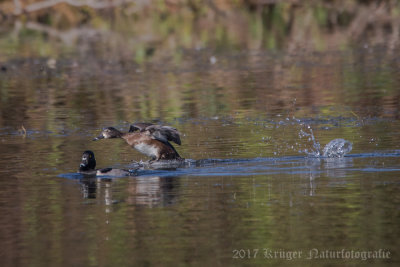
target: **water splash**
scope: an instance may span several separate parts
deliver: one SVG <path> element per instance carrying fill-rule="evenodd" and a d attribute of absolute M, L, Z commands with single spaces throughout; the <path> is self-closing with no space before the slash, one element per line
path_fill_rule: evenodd
<path fill-rule="evenodd" d="M 324 147 L 322 155 L 325 157 L 333 158 L 334 157 L 342 157 L 348 153 L 352 150 L 352 143 L 346 140 L 340 138 L 332 140 Z"/>
<path fill-rule="evenodd" d="M 306 149 L 301 152 L 303 152 L 310 156 L 316 157 L 320 157 L 321 155 L 320 144 L 316 139 L 313 133 L 311 126 L 307 126 L 310 132 L 308 133 L 304 131 L 301 129 L 299 133 L 299 137 L 301 138 L 304 137 L 308 137 L 308 140 L 313 142 L 313 148 L 310 150 Z"/>
<path fill-rule="evenodd" d="M 299 152 L 303 152 L 309 156 L 316 157 L 340 158 L 349 153 L 352 149 L 352 143 L 344 139 L 339 138 L 332 140 L 326 145 L 321 152 L 321 145 L 316 139 L 310 126 L 307 126 L 308 132 L 300 130 L 299 135 L 300 138 L 304 137 L 308 137 L 308 141 L 312 142 L 312 149 L 305 149 Z"/>

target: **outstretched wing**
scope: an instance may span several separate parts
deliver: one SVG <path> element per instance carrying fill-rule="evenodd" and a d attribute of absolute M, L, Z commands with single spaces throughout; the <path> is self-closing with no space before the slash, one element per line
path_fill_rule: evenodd
<path fill-rule="evenodd" d="M 132 124 L 129 129 L 129 132 L 133 132 L 138 131 L 140 132 L 145 131 L 146 127 L 154 125 L 150 123 L 134 123 L 136 124 Z"/>
<path fill-rule="evenodd" d="M 145 132 L 146 132 L 153 138 L 161 141 L 165 143 L 169 141 L 172 141 L 179 145 L 181 145 L 180 134 L 178 130 L 172 127 L 168 126 L 154 125 L 150 125 L 145 128 Z"/>

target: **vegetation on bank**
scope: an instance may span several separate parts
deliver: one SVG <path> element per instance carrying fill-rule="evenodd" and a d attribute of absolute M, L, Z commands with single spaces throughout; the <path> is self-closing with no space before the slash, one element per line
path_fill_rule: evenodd
<path fill-rule="evenodd" d="M 399 85 L 398 77 L 399 62 L 396 57 L 398 49 L 400 7 L 397 1 L 283 1 L 229 0 L 201 1 L 190 0 L 146 1 L 106 1 L 120 4 L 110 7 L 96 8 L 85 5 L 75 6 L 68 3 L 81 3 L 90 1 L 19 0 L 15 1 L 0 1 L 0 103 L 0 126 L 5 120 L 14 122 L 19 128 L 27 116 L 41 118 L 46 108 L 54 111 L 67 107 L 70 112 L 94 114 L 105 116 L 105 112 L 116 121 L 129 120 L 148 120 L 154 118 L 171 119 L 182 117 L 212 117 L 218 115 L 272 114 L 302 107 L 328 107 L 334 103 L 344 103 L 359 116 L 363 115 L 359 108 L 377 105 L 387 109 L 375 110 L 367 115 L 398 117 Z M 37 3 L 63 2 L 28 12 L 26 8 Z M 20 12 L 15 11 L 15 2 L 21 3 Z M 326 115 L 337 116 L 325 110 Z M 296 117 L 304 114 L 293 113 Z M 391 110 L 389 115 L 384 110 Z"/>
<path fill-rule="evenodd" d="M 101 1 L 79 0 L 16 0 L 0 2 L 0 60 L 14 55 L 58 57 L 65 52 L 70 53 L 100 44 L 114 58 L 130 58 L 139 63 L 149 59 L 157 58 L 167 53 L 175 53 L 180 49 L 200 49 L 209 48 L 217 50 L 234 49 L 258 50 L 313 51 L 336 49 L 342 49 L 355 44 L 365 43 L 371 45 L 385 44 L 391 49 L 396 48 L 399 38 L 400 6 L 399 1 L 338 1 L 309 1 L 293 0 L 289 1 L 273 0 L 211 0 L 207 1 L 189 0 L 123 0 Z"/>

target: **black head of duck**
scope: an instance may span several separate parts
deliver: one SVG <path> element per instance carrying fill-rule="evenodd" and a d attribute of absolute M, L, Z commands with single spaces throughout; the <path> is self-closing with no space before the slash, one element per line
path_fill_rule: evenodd
<path fill-rule="evenodd" d="M 83 152 L 79 169 L 79 172 L 83 172 L 94 171 L 96 166 L 96 160 L 93 152 L 89 150 Z"/>

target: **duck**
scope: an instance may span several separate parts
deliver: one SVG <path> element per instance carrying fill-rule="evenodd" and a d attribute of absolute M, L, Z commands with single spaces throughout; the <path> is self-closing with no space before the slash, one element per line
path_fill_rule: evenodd
<path fill-rule="evenodd" d="M 136 123 L 131 125 L 127 133 L 122 132 L 113 127 L 108 127 L 103 130 L 99 136 L 92 140 L 95 141 L 102 139 L 121 138 L 125 140 L 128 145 L 152 159 L 149 161 L 170 160 L 183 160 L 170 142 L 171 141 L 181 146 L 180 132 L 177 129 L 170 126 L 166 126 L 148 123 Z"/>
<path fill-rule="evenodd" d="M 78 172 L 85 175 L 94 176 L 116 176 L 120 177 L 125 176 L 129 176 L 134 175 L 134 172 L 128 170 L 111 168 L 95 169 L 96 165 L 96 161 L 94 153 L 90 150 L 87 150 L 83 152 Z"/>

